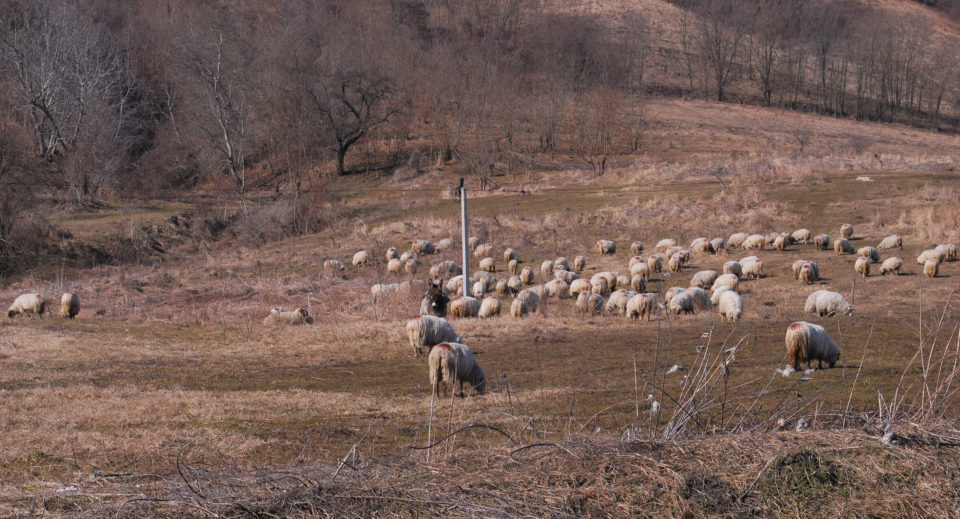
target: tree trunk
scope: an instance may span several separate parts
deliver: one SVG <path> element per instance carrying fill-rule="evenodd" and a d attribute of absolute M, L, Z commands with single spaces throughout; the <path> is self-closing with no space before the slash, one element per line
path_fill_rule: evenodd
<path fill-rule="evenodd" d="M 345 155 L 349 146 L 342 145 L 338 147 L 337 156 L 337 176 L 345 176 L 344 165 L 344 161 Z"/>

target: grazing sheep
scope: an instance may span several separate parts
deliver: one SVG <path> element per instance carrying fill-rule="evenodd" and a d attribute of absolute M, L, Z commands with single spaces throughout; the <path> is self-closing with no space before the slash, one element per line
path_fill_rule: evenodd
<path fill-rule="evenodd" d="M 593 315 L 599 314 L 602 310 L 603 304 L 603 300 L 602 296 L 585 291 L 581 291 L 577 296 L 575 307 L 581 313 L 589 313 Z"/>
<path fill-rule="evenodd" d="M 577 273 L 571 272 L 567 270 L 556 270 L 553 277 L 556 279 L 562 280 L 569 284 L 581 277 Z"/>
<path fill-rule="evenodd" d="M 754 234 L 749 236 L 741 243 L 741 247 L 746 250 L 754 250 L 756 249 L 763 250 L 766 243 L 765 236 L 758 234 Z"/>
<path fill-rule="evenodd" d="M 719 254 L 724 248 L 724 238 L 718 237 L 710 240 L 710 244 L 715 254 Z"/>
<path fill-rule="evenodd" d="M 388 261 L 387 268 L 388 272 L 399 274 L 402 273 L 403 267 L 403 263 L 398 259 L 391 259 Z"/>
<path fill-rule="evenodd" d="M 543 285 L 544 289 L 544 297 L 566 298 L 568 294 L 569 286 L 563 279 L 553 279 Z"/>
<path fill-rule="evenodd" d="M 787 245 L 787 237 L 781 235 L 777 235 L 774 239 L 772 245 L 776 249 L 782 251 L 786 249 Z"/>
<path fill-rule="evenodd" d="M 554 269 L 554 262 L 551 260 L 544 260 L 541 264 L 540 270 L 543 275 L 547 277 L 551 276 Z"/>
<path fill-rule="evenodd" d="M 693 297 L 689 293 L 682 291 L 670 299 L 668 306 L 669 310 L 674 313 L 679 315 L 680 313 L 689 314 L 693 314 L 694 312 Z"/>
<path fill-rule="evenodd" d="M 399 258 L 401 262 L 405 264 L 409 259 L 415 259 L 416 257 L 414 253 L 409 251 L 402 254 L 401 254 L 400 258 Z"/>
<path fill-rule="evenodd" d="M 529 285 L 534 282 L 534 271 L 532 267 L 525 267 L 521 270 L 520 277 L 523 284 Z"/>
<path fill-rule="evenodd" d="M 474 256 L 477 258 L 483 258 L 491 256 L 493 249 L 493 245 L 488 243 L 483 244 L 478 244 L 474 249 Z"/>
<path fill-rule="evenodd" d="M 848 239 L 852 238 L 854 231 L 854 227 L 850 224 L 846 223 L 841 225 L 840 232 L 841 238 Z"/>
<path fill-rule="evenodd" d="M 443 277 L 447 277 L 460 275 L 463 273 L 462 269 L 460 265 L 453 261 L 448 260 L 442 262 L 438 264 L 439 272 Z"/>
<path fill-rule="evenodd" d="M 944 258 L 944 254 L 942 254 L 942 251 L 937 251 L 934 249 L 928 249 L 921 252 L 921 253 L 917 258 L 917 264 L 923 265 L 929 261 L 934 261 L 941 262 Z"/>
<path fill-rule="evenodd" d="M 718 299 L 718 311 L 724 321 L 728 321 L 737 322 L 742 318 L 744 307 L 743 299 L 738 293 L 733 290 L 723 291 Z"/>
<path fill-rule="evenodd" d="M 440 239 L 435 246 L 437 253 L 451 248 L 452 244 L 452 239 L 448 238 Z"/>
<path fill-rule="evenodd" d="M 468 238 L 468 249 L 474 250 L 479 244 L 479 238 L 475 236 L 473 236 Z"/>
<path fill-rule="evenodd" d="M 657 254 L 651 254 L 647 259 L 647 263 L 651 273 L 658 273 L 663 271 L 662 264 L 662 257 Z"/>
<path fill-rule="evenodd" d="M 399 259 L 399 255 L 398 250 L 396 247 L 389 247 L 386 252 L 385 257 L 388 262 L 391 260 L 395 259 Z"/>
<path fill-rule="evenodd" d="M 369 254 L 366 250 L 362 250 L 357 252 L 353 255 L 352 262 L 352 266 L 357 267 L 366 266 L 370 264 L 370 259 Z"/>
<path fill-rule="evenodd" d="M 404 265 L 404 271 L 408 274 L 412 275 L 416 273 L 419 269 L 420 261 L 411 258 L 406 261 Z"/>
<path fill-rule="evenodd" d="M 744 241 L 748 238 L 747 234 L 742 232 L 738 232 L 731 235 L 727 240 L 727 246 L 733 248 L 737 248 L 741 247 Z"/>
<path fill-rule="evenodd" d="M 699 287 L 705 289 L 711 287 L 719 275 L 717 271 L 713 270 L 704 270 L 696 273 L 692 278 L 690 282 L 690 286 Z"/>
<path fill-rule="evenodd" d="M 508 273 L 515 275 L 519 274 L 519 264 L 517 260 L 515 259 L 511 259 L 508 263 L 508 265 L 507 269 Z"/>
<path fill-rule="evenodd" d="M 712 291 L 716 291 L 719 287 L 724 286 L 729 286 L 732 290 L 737 291 L 739 290 L 739 278 L 732 274 L 725 274 L 718 276 L 711 288 Z"/>
<path fill-rule="evenodd" d="M 882 251 L 897 248 L 902 249 L 902 236 L 894 234 L 894 235 L 885 236 L 877 246 L 877 249 Z"/>
<path fill-rule="evenodd" d="M 829 250 L 830 244 L 830 239 L 829 235 L 825 234 L 817 234 L 814 238 L 814 242 L 817 250 Z"/>
<path fill-rule="evenodd" d="M 596 275 L 591 278 L 590 282 L 591 286 L 591 292 L 599 295 L 604 296 L 608 295 L 611 291 L 609 284 L 609 282 L 606 277 Z"/>
<path fill-rule="evenodd" d="M 339 260 L 333 259 L 329 259 L 324 262 L 323 266 L 325 270 L 330 271 L 341 271 L 345 270 L 345 266 Z"/>
<path fill-rule="evenodd" d="M 639 255 L 644 249 L 644 245 L 642 242 L 638 241 L 633 241 L 630 249 L 633 255 Z"/>
<path fill-rule="evenodd" d="M 935 260 L 928 260 L 924 265 L 923 272 L 926 277 L 933 278 L 937 276 L 939 267 L 939 262 Z"/>
<path fill-rule="evenodd" d="M 395 283 L 391 283 L 387 284 L 375 284 L 371 286 L 371 294 L 373 297 L 375 299 L 382 296 L 385 296 L 399 292 L 401 288 L 401 284 Z"/>
<path fill-rule="evenodd" d="M 611 290 L 615 290 L 618 288 L 619 274 L 620 273 L 616 273 L 608 271 L 602 271 L 594 275 L 596 276 L 605 277 Z"/>
<path fill-rule="evenodd" d="M 479 268 L 484 271 L 489 272 L 495 272 L 496 268 L 495 264 L 495 260 L 491 257 L 485 257 L 479 261 Z"/>
<path fill-rule="evenodd" d="M 669 249 L 677 246 L 677 240 L 669 238 L 659 240 L 656 245 L 654 250 L 661 252 L 665 252 Z"/>
<path fill-rule="evenodd" d="M 855 254 L 856 250 L 852 244 L 845 238 L 838 238 L 834 243 L 833 247 L 836 255 L 849 254 Z"/>
<path fill-rule="evenodd" d="M 759 279 L 763 277 L 763 262 L 758 258 L 754 256 L 750 256 L 742 259 L 739 262 L 742 268 L 742 278 L 752 278 Z"/>
<path fill-rule="evenodd" d="M 610 296 L 605 305 L 604 309 L 609 315 L 615 312 L 621 316 L 626 314 L 626 307 L 629 299 L 637 293 L 624 289 L 620 289 L 613 292 Z"/>
<path fill-rule="evenodd" d="M 465 282 L 463 275 L 457 275 L 447 280 L 446 287 L 448 293 L 463 295 L 462 294 L 462 288 Z"/>
<path fill-rule="evenodd" d="M 941 260 L 950 262 L 957 261 L 958 257 L 958 249 L 956 245 L 952 244 L 942 244 L 936 246 L 934 250 L 941 253 L 945 259 Z"/>
<path fill-rule="evenodd" d="M 455 391 L 455 396 L 463 396 L 463 382 L 469 383 L 476 391 L 479 396 L 485 394 L 486 384 L 486 375 L 468 346 L 458 343 L 443 342 L 435 346 L 431 351 L 428 359 L 430 380 L 433 392 L 437 395 L 445 395 L 447 384 L 454 388 L 455 383 L 459 385 L 459 391 Z"/>
<path fill-rule="evenodd" d="M 679 253 L 674 253 L 668 261 L 668 270 L 671 272 L 680 272 L 682 265 L 682 261 L 681 257 Z"/>
<path fill-rule="evenodd" d="M 642 320 L 645 315 L 648 321 L 652 320 L 655 307 L 658 305 L 656 294 L 648 293 L 633 295 L 627 302 L 627 317 L 634 320 Z"/>
<path fill-rule="evenodd" d="M 689 247 L 692 252 L 701 253 L 709 253 L 711 254 L 715 252 L 709 240 L 706 238 L 700 237 L 702 238 L 697 238 L 692 241 Z"/>
<path fill-rule="evenodd" d="M 810 230 L 805 228 L 794 231 L 791 236 L 794 242 L 798 243 L 807 244 L 810 242 L 812 234 Z"/>
<path fill-rule="evenodd" d="M 713 306 L 717 306 L 719 303 L 719 299 L 722 293 L 727 291 L 731 291 L 733 289 L 729 286 L 720 286 L 715 289 L 710 297 L 710 301 Z"/>
<path fill-rule="evenodd" d="M 521 318 L 527 316 L 530 312 L 528 303 L 524 300 L 519 298 L 515 298 L 511 305 L 511 315 L 516 318 Z"/>
<path fill-rule="evenodd" d="M 501 307 L 500 298 L 491 296 L 483 299 L 478 315 L 482 319 L 488 318 L 501 315 Z"/>
<path fill-rule="evenodd" d="M 450 302 L 450 316 L 458 318 L 466 318 L 477 317 L 480 309 L 480 301 L 476 298 L 468 296 L 463 296 Z"/>
<path fill-rule="evenodd" d="M 8 318 L 12 318 L 16 315 L 37 315 L 42 318 L 45 308 L 45 300 L 42 295 L 34 293 L 19 295 L 8 309 Z"/>
<path fill-rule="evenodd" d="M 575 257 L 574 264 L 574 270 L 577 272 L 581 272 L 585 270 L 586 264 L 585 256 L 579 255 Z"/>
<path fill-rule="evenodd" d="M 500 279 L 496 284 L 495 289 L 495 293 L 499 295 L 508 295 L 510 291 L 506 281 Z"/>
<path fill-rule="evenodd" d="M 419 357 L 422 352 L 421 347 L 426 346 L 428 350 L 437 344 L 444 342 L 463 342 L 461 336 L 457 334 L 451 324 L 444 318 L 431 315 L 417 315 L 408 320 L 405 327 L 409 341 L 415 352 L 415 356 Z"/>
<path fill-rule="evenodd" d="M 819 290 L 810 294 L 805 302 L 804 313 L 814 313 L 821 317 L 831 317 L 841 314 L 852 316 L 854 312 L 853 308 L 839 292 L 824 290 Z"/>
<path fill-rule="evenodd" d="M 699 311 L 708 310 L 713 306 L 710 297 L 704 289 L 692 286 L 687 288 L 686 288 L 684 292 L 690 295 L 692 299 L 694 308 Z"/>
<path fill-rule="evenodd" d="M 478 280 L 472 285 L 471 293 L 473 297 L 479 299 L 483 298 L 486 293 L 487 289 L 486 283 L 482 280 Z"/>
<path fill-rule="evenodd" d="M 542 287 L 531 287 L 526 289 L 525 289 L 518 293 L 517 298 L 526 301 L 530 312 L 536 312 L 540 305 L 540 300 L 539 289 Z"/>
<path fill-rule="evenodd" d="M 610 255 L 615 254 L 616 250 L 616 245 L 615 241 L 609 240 L 598 240 L 595 245 L 595 249 L 599 254 L 604 255 Z"/>
<path fill-rule="evenodd" d="M 792 266 L 792 270 L 795 280 L 799 280 L 800 269 L 809 261 L 804 259 L 800 259 L 793 262 Z"/>
<path fill-rule="evenodd" d="M 508 263 L 511 261 L 515 261 L 516 253 L 516 251 L 512 248 L 508 248 L 506 249 L 505 249 L 503 257 L 504 257 L 504 261 Z"/>
<path fill-rule="evenodd" d="M 496 277 L 491 273 L 486 271 L 481 270 L 477 271 L 473 274 L 473 279 L 481 280 L 485 283 L 487 287 L 495 285 L 496 281 Z"/>
<path fill-rule="evenodd" d="M 64 318 L 73 319 L 79 313 L 80 307 L 80 301 L 78 296 L 73 292 L 66 292 L 62 294 L 60 304 L 61 316 Z"/>
<path fill-rule="evenodd" d="M 774 245 L 774 243 L 778 237 L 783 235 L 782 233 L 772 232 L 765 235 L 764 239 L 765 245 L 770 246 Z"/>
<path fill-rule="evenodd" d="M 728 261 L 724 263 L 722 270 L 723 274 L 731 274 L 735 275 L 739 279 L 743 274 L 742 269 L 742 265 L 737 261 Z"/>
<path fill-rule="evenodd" d="M 651 272 L 650 266 L 644 261 L 640 261 L 630 266 L 630 272 L 631 276 L 639 275 L 643 277 L 645 281 L 649 280 Z"/>
<path fill-rule="evenodd" d="M 868 277 L 870 273 L 870 261 L 865 257 L 858 257 L 855 263 L 855 271 L 862 277 Z"/>
<path fill-rule="evenodd" d="M 630 286 L 632 280 L 631 276 L 624 274 L 620 274 L 618 273 L 616 277 L 617 281 L 617 287 L 626 287 Z"/>
<path fill-rule="evenodd" d="M 307 309 L 301 307 L 290 311 L 284 311 L 279 307 L 274 307 L 268 316 L 264 318 L 262 322 L 266 325 L 277 324 L 288 324 L 292 325 L 307 324 L 311 324 L 314 322 L 312 317 L 308 313 Z"/>
<path fill-rule="evenodd" d="M 507 281 L 507 292 L 514 295 L 518 293 L 522 289 L 523 285 L 523 281 L 519 275 L 512 275 Z"/>
<path fill-rule="evenodd" d="M 864 257 L 868 259 L 873 263 L 880 263 L 880 253 L 878 249 L 874 247 L 870 246 L 866 246 L 861 248 L 857 250 L 857 255 L 860 257 Z"/>
<path fill-rule="evenodd" d="M 891 257 L 884 260 L 880 268 L 880 275 L 886 275 L 887 273 L 891 273 L 895 275 L 900 275 L 903 262 L 900 257 Z"/>
<path fill-rule="evenodd" d="M 585 279 L 580 278 L 572 281 L 569 286 L 569 293 L 572 298 L 583 292 L 591 292 L 592 287 L 590 281 Z"/>
<path fill-rule="evenodd" d="M 819 280 L 819 266 L 814 262 L 806 262 L 800 269 L 798 277 L 799 282 L 803 284 L 812 284 Z"/>
<path fill-rule="evenodd" d="M 797 321 L 788 326 L 785 336 L 785 343 L 790 363 L 796 372 L 801 369 L 801 363 L 806 361 L 809 369 L 813 360 L 818 360 L 818 368 L 822 370 L 822 363 L 827 362 L 832 369 L 841 355 L 841 351 L 829 336 L 826 330 L 821 326 L 803 321 Z"/>
<path fill-rule="evenodd" d="M 554 270 L 558 270 L 563 269 L 561 270 L 571 271 L 569 262 L 566 257 L 557 257 L 554 261 Z"/>
<path fill-rule="evenodd" d="M 638 274 L 632 276 L 631 280 L 629 285 L 633 291 L 640 292 L 644 292 L 646 288 L 646 278 L 643 276 Z"/>
<path fill-rule="evenodd" d="M 674 296 L 684 291 L 684 288 L 680 287 L 672 287 L 664 291 L 664 303 L 668 305 Z"/>
<path fill-rule="evenodd" d="M 412 249 L 416 254 L 427 255 L 431 255 L 436 253 L 436 249 L 434 245 L 430 242 L 426 240 L 421 239 L 417 239 L 412 241 Z"/>
<path fill-rule="evenodd" d="M 629 260 L 628 265 L 631 269 L 635 264 L 640 263 L 646 263 L 646 261 L 643 256 L 637 255 L 633 255 Z"/>

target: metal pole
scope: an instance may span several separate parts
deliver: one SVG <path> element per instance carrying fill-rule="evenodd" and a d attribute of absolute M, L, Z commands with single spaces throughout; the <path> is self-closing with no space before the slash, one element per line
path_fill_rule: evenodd
<path fill-rule="evenodd" d="M 469 269 L 468 228 L 467 203 L 467 190 L 464 184 L 464 179 L 461 177 L 459 186 L 461 206 L 462 238 L 462 257 L 463 279 L 464 280 L 463 291 L 464 296 L 468 295 L 471 287 Z"/>

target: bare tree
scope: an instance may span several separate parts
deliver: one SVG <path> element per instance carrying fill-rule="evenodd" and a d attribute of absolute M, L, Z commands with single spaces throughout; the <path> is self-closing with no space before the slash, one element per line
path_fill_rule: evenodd
<path fill-rule="evenodd" d="M 746 33 L 741 4 L 735 0 L 705 1 L 698 6 L 700 18 L 697 22 L 695 37 L 697 49 L 705 63 L 705 69 L 713 88 L 714 96 L 717 101 L 724 101 L 727 87 L 736 64 L 736 60 L 741 50 L 741 45 Z"/>

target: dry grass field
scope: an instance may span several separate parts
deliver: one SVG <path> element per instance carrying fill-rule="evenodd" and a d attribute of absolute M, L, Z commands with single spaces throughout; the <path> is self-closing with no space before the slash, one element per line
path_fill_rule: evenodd
<path fill-rule="evenodd" d="M 587 255 L 586 277 L 601 270 L 626 271 L 633 239 L 652 247 L 660 238 L 728 237 L 731 233 L 809 230 L 838 236 L 841 223 L 854 224 L 853 246 L 875 245 L 887 234 L 903 234 L 904 249 L 883 252 L 904 258 L 904 275 L 857 277 L 852 257 L 797 244 L 784 251 L 727 250 L 717 255 L 696 255 L 680 273 L 655 275 L 648 291 L 687 286 L 693 274 L 754 253 L 764 261 L 764 278 L 741 282 L 746 311 L 740 323 L 723 322 L 715 311 L 636 322 L 615 315 L 579 316 L 570 299 L 548 300 L 541 311 L 523 320 L 507 316 L 486 320 L 451 320 L 487 371 L 487 396 L 437 399 L 432 405 L 425 357 L 414 358 L 402 326 L 419 306 L 420 289 L 374 300 L 369 286 L 411 278 L 387 273 L 383 253 L 390 245 L 406 251 L 412 239 L 458 239 L 459 205 L 447 194 L 461 172 L 454 162 L 422 172 L 346 179 L 332 188 L 339 223 L 317 234 L 262 245 L 185 243 L 168 251 L 156 265 L 73 270 L 48 265 L 0 290 L 4 302 L 27 290 L 40 290 L 51 303 L 46 319 L 4 318 L 0 324 L 0 516 L 227 516 L 566 516 L 956 517 L 960 471 L 957 388 L 960 383 L 960 262 L 944 263 L 937 278 L 925 278 L 913 258 L 934 244 L 959 242 L 960 140 L 904 127 L 864 124 L 739 106 L 659 100 L 647 108 L 650 125 L 643 154 L 619 159 L 602 178 L 579 170 L 573 157 L 550 157 L 490 192 L 470 191 L 471 233 L 494 245 L 495 259 L 509 246 L 535 271 L 543 259 Z M 796 319 L 822 324 L 843 350 L 838 367 L 783 377 L 785 328 Z M 74 236 L 94 238 L 116 226 L 161 225 L 180 207 L 158 203 L 57 218 Z M 822 287 L 838 290 L 855 306 L 853 317 L 820 318 L 802 312 L 806 295 Z M 310 327 L 263 326 L 260 320 L 276 306 L 308 306 L 317 323 Z M 823 279 L 810 287 L 795 282 L 789 266 L 798 258 L 818 261 Z M 76 286 L 84 308 L 74 322 L 57 317 L 57 295 Z M 425 258 L 416 279 L 427 279 L 429 264 L 460 257 L 456 248 Z M 591 248 L 598 237 L 617 240 L 617 254 L 601 257 Z M 353 269 L 348 260 L 360 248 L 372 251 L 373 266 Z M 322 271 L 328 257 L 348 264 L 342 276 Z M 884 419 L 892 425 L 893 441 L 884 443 Z M 662 404 L 651 414 L 650 394 Z M 796 135 L 810 139 L 800 152 Z M 674 363 L 687 369 L 666 375 Z"/>

